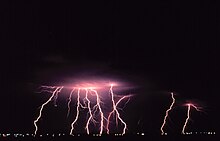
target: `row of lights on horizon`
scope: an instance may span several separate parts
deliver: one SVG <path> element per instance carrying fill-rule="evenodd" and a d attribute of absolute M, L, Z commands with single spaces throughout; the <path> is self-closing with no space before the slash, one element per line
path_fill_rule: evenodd
<path fill-rule="evenodd" d="M 13 134 L 7 133 L 9 134 L 0 134 L 0 137 L 10 137 L 8 136 L 21 137 L 30 136 L 35 137 L 35 135 L 33 134 L 28 134 L 30 133 L 25 134 L 15 133 L 17 134 Z M 63 134 L 60 133 L 56 135 L 57 134 L 50 134 L 46 133 L 48 134 L 42 135 L 43 134 L 38 135 L 38 137 L 49 136 L 55 137 L 56 136 L 63 136 L 67 135 L 63 133 Z M 103 135 L 98 134 L 92 134 L 92 136 L 98 136 L 96 137 L 101 136 Z M 123 134 L 112 134 L 115 136 L 123 136 Z M 137 135 L 142 135 L 143 137 L 144 133 L 137 133 Z M 76 135 L 71 135 L 74 136 L 80 136 L 80 134 L 74 134 Z"/>
<path fill-rule="evenodd" d="M 184 134 L 182 135 L 199 135 L 197 134 L 204 135 L 215 135 L 217 133 L 215 132 L 187 132 Z M 166 133 L 164 133 L 164 135 L 169 135 Z"/>
<path fill-rule="evenodd" d="M 12 136 L 17 137 L 24 137 L 29 136 L 36 137 L 34 136 L 36 135 L 27 133 L 25 134 L 18 134 L 20 133 L 12 134 L 9 133 L 5 134 L 3 133 L 2 135 L 0 132 L 0 137 L 8 137 Z M 198 134 L 205 135 L 214 135 L 217 133 L 215 132 L 187 132 L 183 135 L 193 135 L 197 134 L 198 136 Z M 41 135 L 43 134 L 38 135 L 39 137 L 48 136 L 53 136 L 51 137 L 60 136 L 58 137 L 63 136 L 67 135 L 63 133 L 56 134 L 58 135 L 54 134 L 48 134 L 48 133 L 45 135 Z M 144 136 L 146 134 L 144 133 L 136 133 L 136 135 Z M 114 136 L 123 136 L 123 134 L 114 134 Z M 99 134 L 92 134 L 92 136 L 102 136 Z M 80 136 L 80 134 L 75 134 L 77 135 L 71 135 L 74 136 Z M 167 135 L 167 133 L 163 134 L 166 135 Z"/>

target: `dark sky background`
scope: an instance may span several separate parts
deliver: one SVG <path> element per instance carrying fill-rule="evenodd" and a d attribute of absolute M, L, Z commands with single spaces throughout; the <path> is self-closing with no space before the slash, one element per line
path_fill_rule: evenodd
<path fill-rule="evenodd" d="M 115 75 L 120 77 L 124 80 L 139 86 L 135 91 L 136 95 L 127 106 L 124 117 L 128 123 L 130 132 L 144 131 L 159 135 L 164 114 L 170 103 L 171 98 L 168 92 L 174 91 L 178 102 L 170 116 L 172 121 L 166 128 L 167 133 L 180 133 L 185 118 L 186 108 L 180 106 L 187 100 L 193 100 L 198 102 L 205 112 L 192 114 L 193 121 L 188 130 L 193 131 L 217 131 L 218 126 L 217 121 L 218 107 L 217 70 L 218 65 L 217 36 L 219 29 L 219 15 L 216 10 L 218 6 L 216 2 L 198 0 L 189 3 L 183 2 L 166 2 L 162 1 L 146 2 L 125 2 L 115 1 L 107 2 L 99 1 L 81 2 L 31 1 L 25 2 L 19 1 L 13 2 L 9 0 L 1 10 L 0 24 L 1 28 L 1 63 L 0 76 L 1 100 L 0 132 L 34 132 L 33 120 L 37 117 L 37 108 L 47 99 L 43 94 L 35 93 L 38 86 L 42 84 L 54 84 L 63 81 L 63 76 L 67 77 L 85 71 L 89 73 L 90 69 L 101 77 L 102 74 Z M 46 131 L 67 131 L 68 122 L 58 122 L 65 119 L 58 114 L 55 108 L 51 107 L 41 126 Z M 61 106 L 60 113 L 65 113 L 65 107 Z M 57 121 L 57 127 L 53 126 Z"/>

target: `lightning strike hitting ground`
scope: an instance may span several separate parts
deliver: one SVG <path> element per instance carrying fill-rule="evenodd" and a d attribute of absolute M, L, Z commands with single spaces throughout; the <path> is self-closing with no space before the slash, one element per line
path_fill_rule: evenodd
<path fill-rule="evenodd" d="M 164 135 L 164 130 L 163 129 L 166 123 L 166 120 L 168 116 L 170 111 L 171 111 L 173 106 L 175 102 L 174 94 L 172 93 L 171 92 L 172 102 L 169 108 L 169 109 L 166 110 L 166 114 L 164 118 L 163 123 L 160 129 L 161 131 L 161 135 Z"/>
<path fill-rule="evenodd" d="M 78 119 L 79 114 L 80 102 L 80 88 L 78 89 L 77 98 L 77 111 L 75 119 L 72 123 L 71 126 L 70 135 L 73 135 L 74 125 Z"/>
<path fill-rule="evenodd" d="M 89 91 L 94 93 L 96 97 L 96 104 L 93 108 L 94 110 L 93 115 L 92 112 L 93 110 L 91 109 L 90 100 L 88 98 L 88 88 L 84 88 L 84 89 L 86 92 L 85 100 L 86 100 L 87 101 L 87 106 L 84 106 L 83 106 L 80 102 L 80 88 L 78 89 L 77 100 L 77 111 L 75 120 L 72 122 L 71 127 L 70 135 L 73 135 L 74 126 L 78 119 L 79 115 L 79 109 L 80 107 L 85 109 L 86 107 L 89 111 L 88 114 L 90 115 L 86 123 L 86 127 L 85 127 L 87 134 L 91 133 L 89 131 L 89 124 L 92 119 L 93 121 L 93 116 L 95 116 L 95 112 L 96 112 L 98 108 L 98 110 L 100 114 L 100 130 L 99 134 L 102 135 L 103 129 L 104 115 L 102 111 L 101 104 L 100 106 L 101 101 L 99 95 L 97 91 L 93 89 L 89 89 Z M 86 103 L 84 100 L 84 105 L 86 104 Z"/>
<path fill-rule="evenodd" d="M 89 126 L 92 119 L 93 124 L 94 123 L 98 123 L 93 119 L 98 116 L 96 114 L 97 112 L 100 118 L 100 127 L 99 135 L 102 135 L 104 128 L 104 119 L 106 119 L 102 110 L 101 106 L 102 100 L 101 102 L 100 97 L 97 91 L 91 88 L 84 88 L 86 92 L 86 95 L 84 100 L 83 98 L 84 104 L 85 105 L 86 101 L 87 101 L 87 106 L 85 107 L 86 106 L 81 106 L 83 108 L 87 108 L 89 112 L 88 113 L 89 117 L 87 121 L 85 129 L 86 129 L 87 134 L 90 134 Z M 117 109 L 117 105 L 124 99 L 128 97 L 130 97 L 130 95 L 121 97 L 118 101 L 119 102 L 115 103 L 114 98 L 114 94 L 112 89 L 113 87 L 113 85 L 111 85 L 110 90 L 111 94 L 111 98 L 113 105 L 113 109 L 109 114 L 107 119 L 107 123 L 106 128 L 108 135 L 109 133 L 109 128 L 110 118 L 113 113 L 116 113 L 116 120 L 119 119 L 122 123 L 124 126 L 124 128 L 122 134 L 125 134 L 125 130 L 127 129 L 127 125 L 122 119 Z M 96 97 L 96 103 L 91 109 L 91 102 L 88 98 L 88 94 L 90 91 L 91 95 L 95 95 Z M 76 118 L 72 124 L 71 126 L 71 130 L 70 134 L 72 135 L 73 133 L 74 125 L 78 118 L 78 111 L 77 109 L 77 114 Z M 78 95 L 78 100 L 77 98 L 78 104 L 76 105 L 82 105 L 79 100 L 80 99 Z M 77 107 L 78 110 L 80 106 L 78 106 Z M 127 102 L 126 103 L 127 105 Z"/>
<path fill-rule="evenodd" d="M 71 124 L 71 128 L 69 134 L 74 136 L 75 125 L 79 119 L 80 112 L 80 108 L 88 110 L 86 120 L 86 124 L 84 128 L 87 134 L 89 135 L 91 131 L 90 130 L 91 126 L 90 125 L 92 122 L 94 125 L 98 125 L 99 129 L 99 133 L 100 137 L 103 133 L 105 128 L 108 135 L 110 131 L 109 127 L 110 121 L 110 120 L 112 116 L 115 112 L 116 126 L 117 126 L 118 119 L 123 125 L 123 128 L 122 135 L 124 135 L 126 131 L 127 127 L 127 125 L 123 119 L 122 119 L 118 110 L 121 110 L 125 107 L 121 108 L 118 107 L 119 103 L 125 99 L 131 97 L 131 95 L 121 96 L 115 95 L 113 92 L 113 85 L 110 85 L 110 93 L 112 105 L 112 110 L 108 115 L 107 113 L 108 118 L 105 117 L 104 114 L 102 106 L 104 106 L 105 103 L 101 99 L 100 95 L 96 89 L 98 89 L 98 87 L 88 87 L 83 85 L 82 87 L 77 85 L 77 87 L 73 87 L 69 95 L 67 105 L 67 117 L 71 116 L 70 115 L 71 105 L 72 99 L 74 94 L 77 93 L 76 105 L 76 114 L 74 119 Z M 54 101 L 52 102 L 56 103 L 56 100 L 58 96 L 58 93 L 65 87 L 60 87 L 42 86 L 42 88 L 41 92 L 48 92 L 52 93 L 52 96 L 41 106 L 39 115 L 35 121 L 34 122 L 35 130 L 34 134 L 36 135 L 38 130 L 37 123 L 41 117 L 44 106 L 48 104 L 53 99 Z M 114 97 L 119 97 L 119 99 L 116 103 Z M 129 99 L 125 102 L 124 107 L 128 103 L 130 99 Z M 105 120 L 106 122 L 106 128 L 104 125 Z M 86 91 L 84 95 L 84 92 L 81 91 Z M 94 99 L 95 96 L 95 101 Z"/>
<path fill-rule="evenodd" d="M 88 91 L 86 88 L 86 101 L 87 99 L 89 113 L 89 117 L 87 121 L 85 129 L 86 129 L 87 134 L 91 133 L 89 131 L 89 125 L 91 120 L 93 120 L 94 123 L 93 115 L 92 117 L 92 112 L 90 104 L 91 103 L 89 99 L 88 98 Z"/>
<path fill-rule="evenodd" d="M 38 130 L 37 122 L 38 122 L 42 115 L 42 110 L 43 112 L 44 106 L 46 106 L 52 99 L 53 97 L 54 99 L 54 95 L 55 96 L 61 91 L 63 87 L 57 87 L 53 92 L 53 93 L 49 99 L 44 103 L 42 104 L 40 108 L 39 115 L 35 121 L 34 119 L 34 123 L 35 129 L 34 134 L 35 136 Z M 52 89 L 55 87 L 44 87 L 47 88 L 52 88 Z"/>
<path fill-rule="evenodd" d="M 101 103 L 100 98 L 97 91 L 92 89 L 90 90 L 94 92 L 96 96 L 96 100 L 97 104 L 96 103 L 95 108 L 97 106 L 99 110 L 100 114 L 101 118 L 100 116 L 101 120 L 100 125 L 100 130 L 99 134 L 102 135 L 103 129 L 104 115 L 101 108 L 100 103 Z"/>
<path fill-rule="evenodd" d="M 187 117 L 185 121 L 184 125 L 182 129 L 182 134 L 185 134 L 185 130 L 187 125 L 190 118 L 190 114 L 191 106 L 197 110 L 198 111 L 200 111 L 200 109 L 193 104 L 191 103 L 187 103 L 189 104 L 186 104 L 188 108 L 187 109 Z"/>
<path fill-rule="evenodd" d="M 108 118 L 107 119 L 107 123 L 106 127 L 107 131 L 107 134 L 109 134 L 109 129 L 110 119 L 112 115 L 112 114 L 116 113 L 116 125 L 117 123 L 117 119 L 119 119 L 122 123 L 124 126 L 122 134 L 123 136 L 125 133 L 127 128 L 127 124 L 124 122 L 120 116 L 120 115 L 117 109 L 117 106 L 120 102 L 121 101 L 125 98 L 127 97 L 125 96 L 120 99 L 119 99 L 117 103 L 115 103 L 113 90 L 113 86 L 112 84 L 110 88 L 110 92 L 112 103 L 113 109 L 109 114 Z"/>

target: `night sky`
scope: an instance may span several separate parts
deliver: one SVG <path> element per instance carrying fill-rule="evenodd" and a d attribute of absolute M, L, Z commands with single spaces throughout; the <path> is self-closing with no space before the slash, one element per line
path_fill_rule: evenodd
<path fill-rule="evenodd" d="M 35 93 L 40 85 L 54 85 L 62 83 L 65 78 L 71 78 L 84 73 L 95 76 L 113 76 L 136 86 L 132 91 L 135 95 L 125 109 L 124 119 L 128 122 L 129 132 L 146 132 L 160 135 L 160 129 L 165 111 L 169 107 L 171 100 L 169 92 L 176 93 L 177 104 L 170 116 L 169 126 L 165 128 L 168 133 L 180 133 L 187 111 L 182 105 L 188 100 L 194 101 L 203 107 L 203 112 L 199 113 L 193 110 L 192 120 L 187 131 L 217 131 L 219 121 L 217 115 L 219 111 L 217 104 L 218 100 L 217 77 L 218 57 L 217 44 L 217 33 L 219 29 L 219 16 L 216 2 L 197 0 L 189 3 L 183 2 L 170 2 L 158 1 L 141 3 L 141 2 L 100 1 L 80 2 L 32 1 L 25 2 L 19 1 L 13 2 L 9 0 L 1 10 L 0 24 L 1 28 L 1 36 L 0 40 L 1 52 L 0 86 L 1 90 L 0 106 L 1 111 L 0 122 L 0 132 L 27 132 L 32 133 L 34 129 L 33 122 L 38 112 L 37 108 L 48 98 L 43 94 Z M 42 132 L 68 132 L 69 126 L 68 122 L 58 122 L 65 120 L 65 106 L 56 109 L 50 106 L 45 110 L 49 112 L 41 123 Z"/>

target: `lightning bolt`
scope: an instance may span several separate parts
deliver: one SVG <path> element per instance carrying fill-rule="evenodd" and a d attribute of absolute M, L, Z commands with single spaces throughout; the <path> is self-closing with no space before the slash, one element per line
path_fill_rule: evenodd
<path fill-rule="evenodd" d="M 71 125 L 70 135 L 73 135 L 74 125 L 78 119 L 79 115 L 80 101 L 80 88 L 78 89 L 77 98 L 77 111 L 76 116 L 74 120 Z"/>
<path fill-rule="evenodd" d="M 40 109 L 39 114 L 36 120 L 34 120 L 34 124 L 35 128 L 34 135 L 36 135 L 38 130 L 37 122 L 38 122 L 42 115 L 42 112 L 44 108 L 44 106 L 46 106 L 52 99 L 53 98 L 64 88 L 62 87 L 57 87 L 56 88 L 53 92 L 53 93 L 49 99 L 44 103 L 40 106 Z M 52 88 L 52 89 L 56 87 L 42 86 L 44 87 L 42 88 Z"/>
<path fill-rule="evenodd" d="M 182 129 L 182 134 L 185 134 L 185 130 L 187 125 L 190 118 L 190 113 L 191 107 L 195 108 L 198 112 L 199 111 L 201 110 L 193 104 L 191 103 L 186 104 L 187 106 L 187 117 L 185 121 L 184 125 Z"/>
<path fill-rule="evenodd" d="M 67 116 L 68 118 L 70 111 L 70 106 L 72 99 L 72 95 L 75 89 L 72 89 L 72 90 L 69 96 L 68 100 L 68 104 L 67 108 L 68 106 Z"/>
<path fill-rule="evenodd" d="M 109 127 L 110 119 L 112 115 L 112 114 L 116 113 L 116 122 L 117 124 L 117 119 L 119 119 L 124 126 L 122 133 L 122 135 L 124 135 L 126 131 L 127 127 L 127 125 L 122 119 L 120 116 L 120 114 L 117 109 L 117 105 L 125 98 L 130 96 L 125 96 L 119 99 L 117 103 L 115 103 L 114 98 L 113 88 L 113 84 L 111 84 L 110 91 L 111 99 L 113 107 L 113 109 L 109 114 L 107 119 L 107 123 L 106 127 L 107 131 L 107 134 L 109 134 Z"/>
<path fill-rule="evenodd" d="M 88 135 L 89 135 L 90 131 L 89 133 L 89 125 L 91 120 L 93 120 L 93 117 L 90 103 L 91 103 L 89 99 L 88 98 L 88 90 L 86 89 L 85 88 L 86 92 L 86 97 L 85 97 L 87 101 L 88 106 L 87 104 L 89 112 L 89 117 L 87 121 L 86 126 L 85 128 Z"/>
<path fill-rule="evenodd" d="M 93 89 L 90 89 L 91 91 L 95 93 L 96 97 L 96 102 L 97 102 L 95 106 L 93 107 L 97 107 L 99 109 L 101 121 L 100 124 L 100 130 L 99 135 L 102 135 L 103 129 L 104 115 L 102 111 L 102 109 L 100 105 L 101 101 L 99 95 L 97 91 Z"/>
<path fill-rule="evenodd" d="M 169 108 L 169 109 L 166 110 L 166 114 L 164 118 L 163 123 L 160 129 L 161 131 L 161 135 L 164 135 L 164 130 L 163 129 L 166 123 L 166 121 L 170 111 L 171 111 L 173 106 L 175 102 L 174 94 L 172 93 L 171 92 L 172 102 Z"/>

